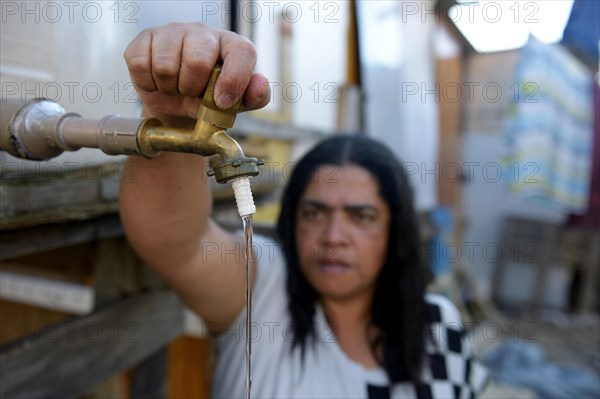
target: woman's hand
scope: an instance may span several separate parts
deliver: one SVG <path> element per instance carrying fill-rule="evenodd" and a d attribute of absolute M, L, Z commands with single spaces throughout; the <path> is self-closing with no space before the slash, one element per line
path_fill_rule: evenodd
<path fill-rule="evenodd" d="M 235 33 L 210 27 L 200 23 L 181 24 L 174 23 L 159 27 L 144 30 L 129 45 L 124 54 L 131 78 L 144 105 L 143 116 L 158 118 L 168 125 L 188 125 L 195 120 L 200 101 L 212 69 L 217 62 L 223 62 L 223 68 L 215 86 L 215 101 L 220 108 L 226 109 L 243 96 L 242 110 L 263 108 L 270 100 L 268 80 L 262 75 L 252 73 L 256 63 L 256 52 L 252 43 L 246 38 Z"/>

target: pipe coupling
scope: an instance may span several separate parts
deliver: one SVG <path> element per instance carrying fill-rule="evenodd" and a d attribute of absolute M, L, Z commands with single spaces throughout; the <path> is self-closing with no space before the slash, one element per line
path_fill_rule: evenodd
<path fill-rule="evenodd" d="M 60 140 L 57 133 L 64 119 L 70 117 L 81 117 L 76 113 L 68 113 L 60 104 L 44 99 L 35 99 L 25 104 L 14 114 L 3 132 L 8 138 L 8 143 L 4 143 L 5 139 L 3 138 L 3 144 L 7 144 L 5 150 L 18 157 L 34 160 L 42 160 L 52 158 L 67 150 L 72 150 L 70 146 Z"/>

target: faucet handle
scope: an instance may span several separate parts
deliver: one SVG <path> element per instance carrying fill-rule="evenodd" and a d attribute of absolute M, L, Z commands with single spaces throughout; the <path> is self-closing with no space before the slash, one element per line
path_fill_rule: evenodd
<path fill-rule="evenodd" d="M 207 122 L 224 130 L 232 127 L 241 106 L 243 96 L 229 108 L 224 110 L 219 108 L 216 104 L 214 95 L 216 82 L 221 72 L 222 68 L 222 64 L 216 64 L 211 73 L 211 74 L 197 114 L 198 120 L 202 120 Z"/>

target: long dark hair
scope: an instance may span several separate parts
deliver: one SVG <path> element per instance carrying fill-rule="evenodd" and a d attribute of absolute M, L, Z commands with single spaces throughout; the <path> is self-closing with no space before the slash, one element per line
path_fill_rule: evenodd
<path fill-rule="evenodd" d="M 314 173 L 323 165 L 357 165 L 369 172 L 378 181 L 379 193 L 389 206 L 391 215 L 387 258 L 378 278 L 371 310 L 372 325 L 379 329 L 379 336 L 371 343 L 374 356 L 385 369 L 391 382 L 411 381 L 417 384 L 420 380 L 425 348 L 425 288 L 428 274 L 420 258 L 420 242 L 418 221 L 413 203 L 413 195 L 403 165 L 385 145 L 363 136 L 337 135 L 320 143 L 300 160 L 294 169 L 283 195 L 282 207 L 278 222 L 277 231 L 287 263 L 287 285 L 293 328 L 293 348 L 300 347 L 304 354 L 308 336 L 315 336 L 314 326 L 315 304 L 319 296 L 301 272 L 296 243 L 296 211 L 298 203 Z M 376 348 L 383 348 L 383 358 L 379 357 Z"/>

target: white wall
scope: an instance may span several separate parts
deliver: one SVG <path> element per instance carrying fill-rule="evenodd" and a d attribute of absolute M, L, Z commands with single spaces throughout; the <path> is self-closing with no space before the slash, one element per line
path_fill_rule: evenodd
<path fill-rule="evenodd" d="M 123 53 L 128 43 L 143 29 L 171 22 L 184 22 L 201 21 L 217 27 L 227 26 L 231 12 L 224 1 L 159 1 L 145 0 L 121 2 L 95 1 L 73 2 L 1 2 L 2 12 L 0 66 L 0 82 L 2 89 L 2 102 L 9 100 L 27 101 L 36 97 L 46 97 L 61 103 L 68 111 L 78 113 L 87 118 L 99 118 L 107 114 L 116 113 L 126 116 L 138 116 L 140 107 L 123 58 Z M 66 152 L 50 161 L 53 167 L 72 168 L 74 164 L 83 167 L 90 163 L 101 163 L 116 159 L 94 149 L 83 149 L 75 152 Z M 19 169 L 26 171 L 45 170 L 44 163 L 16 159 L 1 151 L 0 156 L 1 163 L 10 162 L 12 171 L 16 162 Z"/>
<path fill-rule="evenodd" d="M 252 39 L 257 48 L 258 58 L 256 70 L 268 76 L 271 82 L 272 94 L 272 101 L 265 110 L 269 112 L 282 112 L 283 102 L 287 102 L 291 109 L 291 122 L 296 126 L 326 132 L 335 131 L 337 113 L 339 89 L 345 81 L 346 66 L 348 18 L 349 14 L 348 2 L 344 1 L 312 2 L 302 1 L 258 1 L 256 6 L 261 16 L 254 19 L 254 31 Z M 281 24 L 283 19 L 291 33 L 290 54 L 281 54 Z M 282 65 L 282 57 L 288 56 L 289 76 L 285 76 L 281 69 Z"/>
<path fill-rule="evenodd" d="M 2 2 L 2 13 L 0 73 L 0 83 L 2 87 L 2 101 L 15 100 L 22 102 L 38 97 L 46 97 L 58 101 L 69 111 L 79 113 L 86 117 L 100 117 L 109 113 L 118 113 L 126 115 L 137 115 L 138 107 L 133 87 L 129 83 L 129 77 L 122 55 L 126 45 L 136 34 L 136 25 L 129 20 L 136 17 L 136 7 L 125 8 L 127 3 L 99 2 L 38 2 Z M 62 165 L 66 162 L 86 163 L 103 161 L 108 157 L 96 150 L 86 150 L 73 153 L 65 154 L 53 160 L 55 165 Z M 2 152 L 2 160 L 8 162 L 17 162 L 25 169 L 33 168 L 32 164 L 22 160 L 16 160 Z"/>
<path fill-rule="evenodd" d="M 426 94 L 427 90 L 435 90 L 435 55 L 433 46 L 436 23 L 434 17 L 425 15 L 424 2 L 418 3 L 393 0 L 391 1 L 358 1 L 359 27 L 361 33 L 360 48 L 364 57 L 362 61 L 365 95 L 366 130 L 368 134 L 387 143 L 400 159 L 410 166 L 410 180 L 415 193 L 416 208 L 421 211 L 431 209 L 437 205 L 436 183 L 434 178 L 428 177 L 427 172 L 436 166 L 438 154 L 438 104 L 435 100 L 435 95 Z M 418 12 L 413 13 L 407 5 L 416 6 Z"/>

